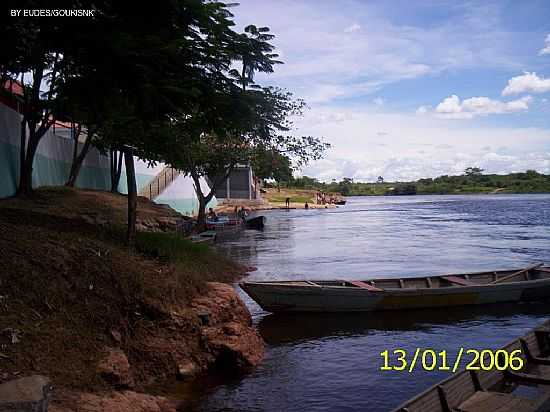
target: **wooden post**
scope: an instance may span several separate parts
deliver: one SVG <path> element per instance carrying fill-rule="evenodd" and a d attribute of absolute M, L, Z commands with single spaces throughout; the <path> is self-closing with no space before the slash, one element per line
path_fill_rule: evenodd
<path fill-rule="evenodd" d="M 226 195 L 227 199 L 230 199 L 231 197 L 230 188 L 231 190 L 230 181 L 230 174 L 227 178 L 226 183 L 226 191 L 227 191 Z"/>
<path fill-rule="evenodd" d="M 251 188 L 252 182 L 252 169 L 249 165 L 248 170 L 248 196 L 250 201 L 252 198 L 252 192 Z"/>
<path fill-rule="evenodd" d="M 134 162 L 132 150 L 129 146 L 124 149 L 124 154 L 127 178 L 128 194 L 128 216 L 127 239 L 127 243 L 129 247 L 133 247 L 135 243 L 136 231 L 137 196 L 137 192 Z"/>

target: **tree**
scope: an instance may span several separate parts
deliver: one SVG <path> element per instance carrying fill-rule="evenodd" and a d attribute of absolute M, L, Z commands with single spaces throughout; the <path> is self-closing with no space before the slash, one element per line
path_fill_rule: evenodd
<path fill-rule="evenodd" d="M 15 39 L 12 45 L 1 50 L 0 71 L 2 80 L 32 72 L 30 83 L 24 76 L 25 90 L 25 108 L 22 128 L 20 194 L 30 194 L 32 190 L 32 166 L 38 143 L 53 122 L 60 104 L 74 114 L 73 121 L 90 129 L 92 124 L 97 127 L 97 132 L 87 134 L 95 143 L 112 151 L 117 150 L 125 153 L 128 184 L 130 190 L 135 184 L 135 177 L 132 173 L 133 154 L 148 160 L 161 160 L 166 146 L 155 134 L 158 125 L 179 115 L 184 116 L 196 110 L 195 97 L 210 86 L 205 78 L 230 70 L 231 58 L 227 44 L 237 44 L 237 33 L 231 30 L 231 15 L 224 4 L 206 1 L 166 1 L 161 0 L 152 15 L 148 5 L 135 4 L 131 11 L 121 3 L 107 1 L 95 4 L 95 16 L 91 19 L 12 19 L 0 28 L 2 38 Z M 135 231 L 135 191 L 129 190 L 128 242 L 132 242 L 132 235 Z M 75 180 L 85 152 L 76 155 L 70 183 Z M 76 90 L 84 91 L 89 103 L 83 111 L 82 101 L 75 101 Z M 120 160 L 113 157 L 114 182 L 120 174 Z M 20 8 L 36 9 L 36 2 L 28 0 L 22 3 Z M 44 93 L 39 89 L 46 79 L 48 88 Z M 28 124 L 29 138 L 24 134 Z"/>
<path fill-rule="evenodd" d="M 66 182 L 66 186 L 70 187 L 74 187 L 84 160 L 90 148 L 93 134 L 93 130 L 89 129 L 85 132 L 85 138 L 83 146 L 80 152 L 78 152 L 79 142 L 82 131 L 82 125 L 72 122 L 71 131 L 74 146 L 70 172 Z"/>
<path fill-rule="evenodd" d="M 274 59 L 279 58 L 278 54 L 273 53 L 275 47 L 269 43 L 275 36 L 269 33 L 270 29 L 266 27 L 259 28 L 254 25 L 247 25 L 243 34 L 239 35 L 234 52 L 237 59 L 241 64 L 241 70 L 240 72 L 233 68 L 229 73 L 237 83 L 241 85 L 243 92 L 248 86 L 257 88 L 260 87 L 254 84 L 254 76 L 256 72 L 273 73 L 275 64 L 282 64 L 282 62 Z"/>
<path fill-rule="evenodd" d="M 198 224 L 199 230 L 205 225 L 206 217 L 205 211 L 206 205 L 214 196 L 217 188 L 223 183 L 237 164 L 241 163 L 248 164 L 259 150 L 270 151 L 288 156 L 298 166 L 304 165 L 308 160 L 320 158 L 328 146 L 319 139 L 311 136 L 303 136 L 299 137 L 290 135 L 292 124 L 289 118 L 301 114 L 304 106 L 302 101 L 294 100 L 291 93 L 274 88 L 235 90 L 233 84 L 229 84 L 227 90 L 209 98 L 207 103 L 194 117 L 177 119 L 169 128 L 175 137 L 165 140 L 175 142 L 175 146 L 168 151 L 171 155 L 169 162 L 172 166 L 191 176 L 194 181 L 199 205 Z M 209 192 L 204 194 L 198 180 L 202 177 L 208 177 L 211 183 Z"/>
<path fill-rule="evenodd" d="M 273 150 L 266 150 L 263 148 L 259 148 L 252 156 L 252 165 L 255 176 L 263 180 L 268 179 L 274 179 L 280 191 L 280 182 L 291 182 L 293 170 L 291 159 L 285 155 Z"/>
<path fill-rule="evenodd" d="M 302 176 L 294 179 L 293 183 L 294 187 L 301 188 L 318 188 L 322 185 L 321 184 L 316 178 L 312 178 L 307 176 Z"/>
<path fill-rule="evenodd" d="M 40 141 L 55 121 L 54 110 L 56 104 L 57 90 L 64 78 L 71 69 L 70 56 L 67 52 L 71 39 L 70 33 L 72 29 L 71 19 L 52 19 L 46 18 L 26 19 L 10 18 L 0 26 L 0 37 L 10 40 L 10 46 L 2 49 L 0 64 L 0 86 L 4 87 L 5 82 L 15 78 L 20 78 L 23 86 L 23 108 L 20 132 L 20 155 L 18 195 L 29 196 L 32 192 L 32 175 L 34 158 Z M 34 1 L 23 1 L 20 8 L 35 8 Z"/>
<path fill-rule="evenodd" d="M 17 39 L 13 45 L 0 51 L 0 80 L 21 75 L 25 84 L 25 101 L 21 134 L 21 173 L 18 193 L 27 195 L 32 192 L 32 166 L 38 144 L 56 118 L 64 113 L 80 132 L 87 131 L 87 140 L 80 153 L 75 139 L 74 163 L 67 184 L 74 184 L 87 150 L 92 144 L 111 153 L 112 189 L 118 184 L 122 155 L 114 155 L 115 150 L 124 154 L 128 187 L 128 244 L 132 244 L 135 233 L 137 194 L 133 162 L 134 156 L 153 162 L 164 161 L 182 170 L 194 179 L 200 204 L 199 222 L 204 222 L 205 205 L 238 162 L 248 162 L 260 146 L 287 155 L 299 166 L 310 159 L 319 157 L 328 146 L 311 136 L 297 137 L 290 135 L 291 117 L 302 112 L 305 103 L 293 99 L 291 94 L 276 88 L 262 88 L 254 83 L 254 74 L 259 71 L 269 73 L 278 62 L 269 41 L 273 38 L 268 29 L 249 25 L 241 35 L 232 30 L 232 16 L 225 4 L 203 0 L 159 0 L 153 15 L 147 4 L 135 3 L 130 13 L 125 4 L 109 1 L 95 3 L 95 17 L 90 19 L 12 19 L 0 28 L 1 37 Z M 215 180 L 211 191 L 203 195 L 198 180 L 207 175 Z M 36 9 L 35 1 L 24 0 L 21 8 Z M 233 65 L 241 63 L 241 71 L 236 71 Z M 23 74 L 32 73 L 30 81 Z M 45 81 L 47 90 L 40 90 Z"/>
<path fill-rule="evenodd" d="M 291 117 L 302 113 L 305 103 L 300 100 L 294 100 L 291 93 L 272 87 L 260 87 L 252 81 L 256 71 L 271 73 L 275 64 L 282 63 L 274 59 L 278 56 L 272 52 L 274 48 L 269 42 L 273 37 L 267 27 L 259 28 L 253 25 L 245 27 L 245 33 L 230 37 L 225 49 L 231 64 L 241 64 L 241 71 L 232 68 L 227 70 L 223 65 L 204 76 L 200 94 L 192 111 L 176 117 L 170 123 L 168 128 L 172 136 L 166 140 L 175 143 L 168 151 L 170 165 L 191 176 L 195 184 L 195 189 L 199 203 L 198 228 L 204 227 L 206 220 L 205 206 L 213 197 L 217 189 L 238 163 L 248 164 L 259 150 L 272 151 L 291 156 L 297 165 L 309 159 L 318 157 L 327 147 L 320 140 L 312 137 L 295 137 L 288 135 L 292 125 Z M 200 183 L 200 177 L 208 178 L 211 184 L 208 193 L 203 193 Z"/>
<path fill-rule="evenodd" d="M 478 176 L 482 175 L 482 172 L 485 170 L 478 167 L 469 167 L 464 170 L 464 174 L 469 177 Z"/>
<path fill-rule="evenodd" d="M 351 187 L 353 183 L 353 179 L 351 178 L 347 178 L 345 177 L 342 181 L 338 183 L 338 185 L 337 189 L 342 195 L 347 196 L 351 193 Z"/>

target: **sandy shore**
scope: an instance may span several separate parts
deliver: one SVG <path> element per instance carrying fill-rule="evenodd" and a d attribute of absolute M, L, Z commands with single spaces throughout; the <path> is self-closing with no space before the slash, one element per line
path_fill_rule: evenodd
<path fill-rule="evenodd" d="M 216 213 L 221 213 L 230 214 L 234 213 L 235 206 L 239 207 L 237 208 L 245 207 L 245 209 L 253 211 L 270 210 L 287 209 L 285 203 L 275 202 L 270 202 L 260 203 L 244 201 L 242 203 L 236 204 L 235 203 L 218 205 L 215 209 Z M 333 204 L 322 205 L 318 204 L 308 204 L 309 209 L 315 209 L 336 208 L 337 206 Z M 298 203 L 290 202 L 290 209 L 305 209 L 305 203 Z"/>

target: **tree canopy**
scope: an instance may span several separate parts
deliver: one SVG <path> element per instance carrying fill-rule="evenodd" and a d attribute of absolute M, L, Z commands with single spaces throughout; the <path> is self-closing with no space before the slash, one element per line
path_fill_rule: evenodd
<path fill-rule="evenodd" d="M 14 39 L 11 46 L 0 51 L 0 80 L 22 78 L 25 94 L 21 139 L 21 165 L 19 193 L 32 194 L 32 167 L 38 143 L 55 119 L 67 120 L 87 131 L 89 143 L 106 151 L 126 153 L 130 208 L 135 201 L 135 177 L 131 175 L 134 155 L 152 162 L 165 162 L 197 180 L 208 176 L 213 182 L 211 193 L 203 194 L 196 183 L 201 209 L 214 194 L 216 187 L 237 163 L 251 163 L 260 149 L 288 157 L 297 165 L 320 157 L 327 146 L 317 137 L 292 135 L 292 118 L 302 113 L 305 103 L 292 97 L 290 92 L 274 87 L 263 87 L 254 81 L 257 72 L 271 73 L 280 62 L 271 41 L 274 37 L 267 27 L 248 25 L 241 34 L 234 30 L 230 5 L 204 0 L 161 0 L 155 4 L 155 13 L 150 13 L 150 5 L 135 3 L 130 11 L 123 3 L 105 0 L 94 3 L 94 17 L 64 18 L 9 19 L 0 29 L 3 38 Z M 22 0 L 20 8 L 35 8 L 35 1 Z M 80 8 L 80 1 L 68 1 L 65 7 Z M 75 147 L 75 162 L 82 161 L 85 151 L 78 154 Z M 135 213 L 129 213 L 129 227 L 135 220 Z M 70 173 L 78 173 L 77 166 Z"/>

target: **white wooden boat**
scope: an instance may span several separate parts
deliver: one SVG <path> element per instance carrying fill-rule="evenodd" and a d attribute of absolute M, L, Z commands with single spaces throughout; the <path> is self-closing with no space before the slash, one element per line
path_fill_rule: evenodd
<path fill-rule="evenodd" d="M 550 321 L 547 321 L 524 336 L 511 342 L 494 353 L 502 355 L 509 354 L 519 350 L 522 366 L 519 370 L 490 368 L 490 370 L 480 370 L 461 371 L 442 381 L 396 408 L 393 412 L 541 412 L 550 410 Z M 495 364 L 497 361 L 498 355 L 495 355 Z M 500 359 L 500 365 L 506 364 Z"/>
<path fill-rule="evenodd" d="M 348 312 L 386 310 L 398 310 L 418 308 L 429 308 L 509 302 L 541 300 L 550 298 L 550 267 L 545 267 L 540 263 L 520 269 L 449 275 L 362 280 L 300 281 L 282 281 L 244 282 L 240 284 L 241 288 L 265 310 L 271 312 Z"/>

